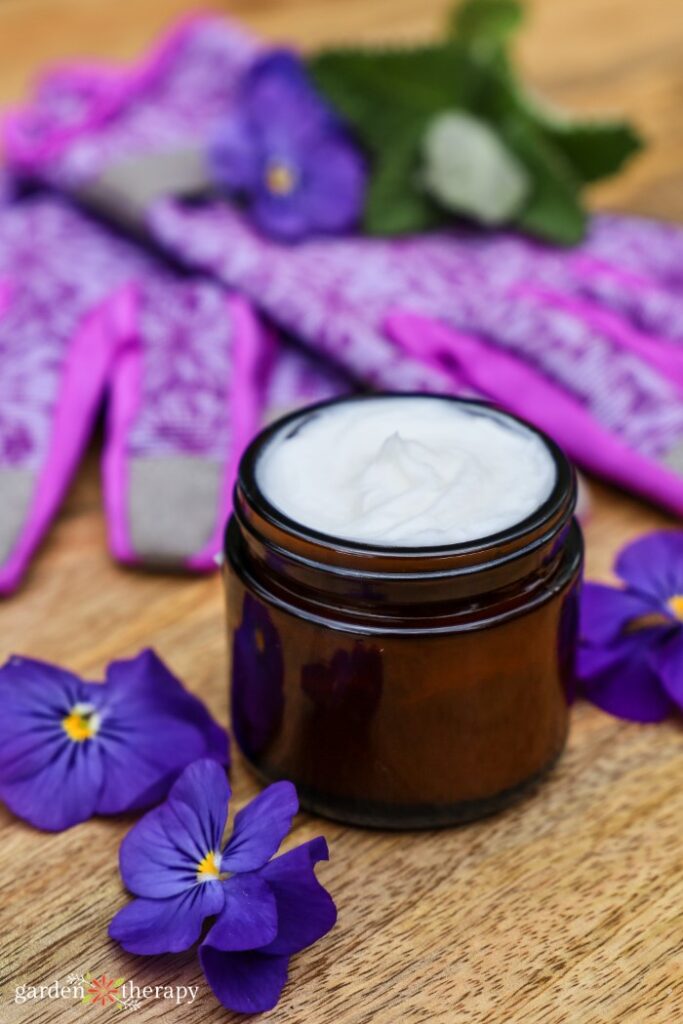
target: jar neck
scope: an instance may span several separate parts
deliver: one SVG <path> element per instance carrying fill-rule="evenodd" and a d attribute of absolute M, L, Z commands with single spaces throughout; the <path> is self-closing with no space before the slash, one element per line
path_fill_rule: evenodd
<path fill-rule="evenodd" d="M 334 618 L 385 620 L 420 617 L 458 619 L 464 622 L 475 614 L 478 622 L 488 608 L 493 615 L 518 602 L 522 593 L 527 600 L 547 590 L 548 584 L 561 570 L 567 546 L 577 530 L 573 522 L 576 493 L 575 475 L 566 463 L 563 473 L 558 473 L 558 488 L 542 513 L 490 540 L 450 548 L 382 549 L 324 541 L 300 527 L 290 531 L 272 518 L 266 505 L 240 481 L 235 492 L 234 512 L 226 536 L 226 556 L 258 587 L 280 602 L 305 608 L 311 614 L 332 614 Z M 574 548 L 580 553 L 580 540 L 575 538 Z"/>

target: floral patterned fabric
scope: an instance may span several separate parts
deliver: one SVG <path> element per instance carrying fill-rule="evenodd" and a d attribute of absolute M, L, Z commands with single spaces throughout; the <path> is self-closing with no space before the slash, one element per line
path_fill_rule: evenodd
<path fill-rule="evenodd" d="M 396 241 L 343 238 L 285 246 L 263 238 L 224 200 L 212 200 L 187 206 L 170 196 L 148 209 L 147 228 L 157 242 L 187 264 L 242 292 L 275 322 L 366 385 L 402 390 L 446 391 L 492 397 L 549 430 L 585 466 L 683 512 L 683 301 L 681 293 L 683 230 L 633 218 L 597 217 L 587 241 L 575 250 L 553 250 L 517 237 L 458 231 Z M 177 28 L 148 60 L 133 68 L 65 72 L 46 80 L 32 105 L 11 119 L 7 140 L 8 154 L 19 169 L 80 195 L 107 170 L 121 163 L 181 147 L 201 148 L 233 100 L 240 76 L 260 48 L 225 21 L 199 18 Z M 71 113 L 65 115 L 70 89 L 75 97 Z"/>
<path fill-rule="evenodd" d="M 0 208 L 0 485 L 5 499 L 0 514 L 0 594 L 14 589 L 58 505 L 106 391 L 109 396 L 107 443 L 104 460 L 104 482 L 112 551 L 128 562 L 163 561 L 199 569 L 214 569 L 239 454 L 257 429 L 269 404 L 282 409 L 347 390 L 350 382 L 301 353 L 265 336 L 249 309 L 212 282 L 179 274 L 62 201 L 46 195 L 14 201 L 8 195 Z"/>
<path fill-rule="evenodd" d="M 36 469 L 46 457 L 50 440 L 51 424 L 70 343 L 87 313 L 103 302 L 116 287 L 125 284 L 127 271 L 123 250 L 119 247 L 103 247 L 98 236 L 84 219 L 73 216 L 63 204 L 39 201 L 4 208 L 0 214 L 0 279 L 7 284 L 7 295 L 0 321 L 0 465 Z M 74 266 L 79 266 L 79 273 L 74 275 Z"/>
<path fill-rule="evenodd" d="M 70 343 L 87 313 L 125 284 L 138 286 L 139 316 L 133 337 L 112 323 L 119 345 L 141 343 L 143 363 L 139 408 L 127 440 L 130 451 L 138 454 L 178 451 L 221 456 L 229 442 L 231 423 L 225 400 L 225 381 L 229 379 L 233 338 L 223 290 L 207 282 L 179 279 L 132 245 L 108 233 L 67 206 L 47 197 L 5 208 L 0 221 L 0 278 L 9 283 L 9 295 L 0 325 L 0 456 L 8 464 L 35 467 L 47 455 L 52 419 Z"/>
<path fill-rule="evenodd" d="M 368 381 L 380 386 L 440 388 L 451 386 L 450 378 L 404 359 L 388 336 L 384 325 L 390 311 L 405 310 L 435 318 L 513 353 L 578 398 L 606 428 L 649 455 L 665 451 L 673 439 L 683 439 L 683 403 L 680 389 L 636 353 L 625 348 L 616 328 L 599 322 L 598 310 L 565 305 L 583 286 L 562 255 L 541 256 L 523 241 L 484 243 L 475 237 L 441 236 L 400 241 L 362 240 L 319 241 L 289 248 L 259 239 L 239 215 L 222 203 L 209 208 L 183 207 L 169 201 L 154 211 L 152 224 L 158 236 L 192 265 L 206 269 L 258 301 L 269 314 Z M 670 342 L 672 361 L 678 354 Z"/>

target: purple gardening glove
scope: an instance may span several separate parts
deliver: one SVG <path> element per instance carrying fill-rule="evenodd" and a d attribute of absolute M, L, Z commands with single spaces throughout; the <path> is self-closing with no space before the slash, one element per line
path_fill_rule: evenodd
<path fill-rule="evenodd" d="M 123 561 L 213 569 L 229 507 L 231 487 L 238 456 L 262 420 L 264 403 L 290 404 L 325 397 L 349 386 L 343 379 L 319 370 L 295 351 L 290 352 L 266 337 L 242 299 L 228 298 L 224 289 L 207 282 L 178 276 L 153 259 L 51 196 L 0 205 L 0 581 L 0 594 L 16 587 L 33 552 L 57 508 L 88 437 L 105 389 L 109 392 L 107 442 L 104 457 L 104 487 L 112 552 Z"/>
<path fill-rule="evenodd" d="M 132 307 L 133 296 L 118 253 L 102 247 L 85 222 L 56 203 L 34 203 L 13 207 L 0 207 L 0 495 L 0 595 L 11 591 L 19 581 L 27 562 L 57 508 L 88 435 Z M 74 260 L 81 270 L 75 278 Z"/>
<path fill-rule="evenodd" d="M 182 25 L 143 66 L 122 72 L 68 69 L 45 80 L 32 107 L 11 117 L 7 133 L 7 150 L 17 169 L 70 191 L 120 221 L 152 233 L 166 249 L 252 299 L 275 322 L 367 384 L 380 387 L 476 394 L 486 396 L 548 430 L 584 467 L 683 513 L 683 293 L 683 231 L 637 219 L 596 218 L 588 242 L 573 251 L 554 250 L 517 238 L 462 231 L 397 241 L 346 238 L 316 240 L 288 247 L 262 238 L 227 201 L 215 199 L 189 206 L 172 197 L 198 186 L 206 170 L 201 151 L 222 119 L 230 117 L 240 76 L 260 52 L 256 45 L 222 21 L 201 19 Z M 278 152 L 253 151 L 253 139 L 244 137 L 238 155 L 272 163 Z"/>

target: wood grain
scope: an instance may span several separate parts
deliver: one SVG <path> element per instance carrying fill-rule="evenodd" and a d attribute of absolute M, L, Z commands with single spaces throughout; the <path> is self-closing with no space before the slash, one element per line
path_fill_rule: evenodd
<path fill-rule="evenodd" d="M 497 818 L 457 830 L 396 835 L 350 829 L 301 815 L 292 842 L 323 833 L 331 844 L 332 860 L 319 871 L 341 908 L 339 925 L 321 944 L 296 958 L 283 1001 L 266 1019 L 288 1024 L 671 1024 L 683 1019 L 683 738 L 679 723 L 647 728 L 619 723 L 586 706 L 577 707 L 568 751 L 550 781 L 527 803 Z M 0 606 L 0 655 L 25 652 L 96 677 L 107 661 L 153 645 L 222 721 L 227 720 L 222 598 L 219 580 L 132 573 L 112 564 L 106 552 L 95 444 L 20 595 Z M 45 984 L 85 970 L 133 979 L 137 985 L 199 984 L 199 994 L 192 1006 L 147 999 L 133 1019 L 203 1024 L 234 1019 L 215 1004 L 192 955 L 149 959 L 129 957 L 106 939 L 106 923 L 125 899 L 116 868 L 116 850 L 129 821 L 95 821 L 57 837 L 35 833 L 0 811 L 2 1024 L 62 1024 L 114 1012 L 62 1000 L 15 1004 L 15 985 Z M 529 79 L 552 99 L 583 109 L 624 110 L 637 117 L 650 139 L 649 153 L 619 180 L 595 191 L 600 204 L 683 220 L 683 8 L 677 0 L 538 0 L 521 52 Z M 44 62 L 76 55 L 132 57 L 186 4 L 179 0 L 0 0 L 0 102 L 15 101 Z M 429 37 L 447 7 L 441 0 L 240 0 L 230 9 L 261 33 L 311 46 L 333 40 Z M 593 513 L 587 528 L 589 575 L 607 578 L 615 549 L 641 531 L 671 522 L 655 510 L 603 486 L 592 484 Z M 233 775 L 238 807 L 258 788 L 238 760 Z"/>

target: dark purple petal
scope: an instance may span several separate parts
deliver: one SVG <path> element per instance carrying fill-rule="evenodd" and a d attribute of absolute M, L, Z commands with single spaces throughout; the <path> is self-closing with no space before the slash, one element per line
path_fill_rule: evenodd
<path fill-rule="evenodd" d="M 600 708 L 617 717 L 641 723 L 658 722 L 668 717 L 675 707 L 662 685 L 653 658 L 662 640 L 662 629 L 644 629 L 620 638 L 609 648 L 579 648 L 578 659 L 578 672 L 580 680 L 580 690 L 583 696 Z"/>
<path fill-rule="evenodd" d="M 152 810 L 142 817 L 123 839 L 119 853 L 120 872 L 124 883 L 131 892 L 139 896 L 163 899 L 180 895 L 196 883 L 198 858 L 180 847 L 167 833 L 162 822 L 161 807 Z"/>
<path fill-rule="evenodd" d="M 282 781 L 270 785 L 245 807 L 236 814 L 232 836 L 225 849 L 222 859 L 222 869 L 232 872 L 249 872 L 261 868 L 277 850 L 290 829 L 293 818 L 298 810 L 298 800 L 295 787 L 290 782 Z"/>
<path fill-rule="evenodd" d="M 204 756 L 213 758 L 224 764 L 229 764 L 229 745 L 227 733 L 212 717 L 203 702 L 188 691 L 157 655 L 154 651 L 147 649 L 134 658 L 111 663 L 107 669 L 106 682 L 107 698 L 110 707 L 120 711 L 131 707 L 134 697 L 138 700 L 137 709 L 141 710 L 147 706 L 175 716 L 187 724 L 191 724 L 201 732 L 205 741 Z"/>
<path fill-rule="evenodd" d="M 615 567 L 617 573 L 632 589 L 657 601 L 661 610 L 667 611 L 666 602 L 673 596 L 683 594 L 683 531 L 659 531 L 640 538 L 623 549 L 616 560 Z"/>
<path fill-rule="evenodd" d="M 199 861 L 211 851 L 219 851 L 227 820 L 228 806 L 231 792 L 224 768 L 215 761 L 203 758 L 186 768 L 171 790 L 165 804 L 160 808 L 161 820 L 168 835 L 185 851 Z"/>
<path fill-rule="evenodd" d="M 120 869 L 123 880 L 129 890 L 139 896 L 160 899 L 176 896 L 195 885 L 200 862 L 211 852 L 218 852 L 227 817 L 227 808 L 230 791 L 224 769 L 214 761 L 205 759 L 189 766 L 173 786 L 166 803 L 146 814 L 125 837 L 120 847 Z"/>
<path fill-rule="evenodd" d="M 363 209 L 366 178 L 365 162 L 341 133 L 317 139 L 306 153 L 286 154 L 288 162 L 298 169 L 301 180 L 289 194 L 275 196 L 262 184 L 254 197 L 252 212 L 255 222 L 266 233 L 287 242 L 294 242 L 312 233 L 338 233 L 350 230 L 358 221 Z M 272 159 L 283 158 L 284 145 L 278 151 L 272 148 Z"/>
<path fill-rule="evenodd" d="M 11 781 L 0 781 L 0 800 L 5 803 L 12 812 L 35 827 L 49 831 L 60 831 L 90 818 L 94 813 L 103 778 L 103 768 L 100 750 L 92 740 L 81 743 L 74 743 L 65 738 L 63 742 L 46 746 L 44 751 L 48 758 L 44 766 L 33 774 Z"/>
<path fill-rule="evenodd" d="M 247 952 L 224 952 L 202 943 L 199 950 L 199 957 L 206 978 L 217 999 L 228 1009 L 242 1013 L 260 1013 L 272 1009 L 277 1003 L 287 979 L 289 959 L 285 956 L 266 956 L 257 951 Z"/>
<path fill-rule="evenodd" d="M 98 813 L 113 814 L 139 809 L 162 800 L 180 772 L 190 763 L 205 756 L 215 757 L 223 763 L 228 759 L 227 734 L 213 720 L 202 703 L 189 693 L 153 652 L 148 650 L 133 659 L 112 663 L 107 670 L 106 699 L 99 739 L 105 747 L 105 783 L 97 808 Z"/>
<path fill-rule="evenodd" d="M 96 810 L 101 814 L 117 814 L 147 807 L 163 799 L 183 767 L 204 756 L 206 745 L 204 737 L 195 727 L 170 715 L 150 711 L 143 717 L 135 717 L 132 706 L 127 714 L 118 716 L 114 723 L 104 720 L 101 732 L 106 771 L 104 785 Z"/>
<path fill-rule="evenodd" d="M 15 711 L 32 712 L 42 714 L 53 712 L 57 714 L 67 712 L 76 703 L 83 701 L 90 688 L 76 676 L 61 668 L 33 659 L 13 655 L 0 670 L 0 692 L 4 707 L 9 707 L 11 715 Z M 6 728 L 6 719 L 3 715 L 0 725 Z"/>
<path fill-rule="evenodd" d="M 314 868 L 319 861 L 328 859 L 328 849 L 325 840 L 319 837 L 296 848 L 273 860 L 259 873 L 268 883 L 276 899 L 278 918 L 278 935 L 263 951 L 272 954 L 292 955 L 317 941 L 333 927 L 338 916 L 333 899 L 316 878 Z"/>
<path fill-rule="evenodd" d="M 583 642 L 593 646 L 598 646 L 609 643 L 618 637 L 628 623 L 644 616 L 660 613 L 659 606 L 648 597 L 626 590 L 595 583 L 584 583 L 581 592 L 580 615 L 580 635 Z"/>
<path fill-rule="evenodd" d="M 254 198 L 250 211 L 255 224 L 264 234 L 284 242 L 295 242 L 305 237 L 310 229 L 309 216 L 306 204 L 305 192 L 301 191 L 289 196 L 277 196 L 270 193 L 264 188 L 260 188 Z"/>
<path fill-rule="evenodd" d="M 346 232 L 357 224 L 363 210 L 367 172 L 364 160 L 342 132 L 318 141 L 308 167 L 305 188 L 309 230 L 330 233 Z"/>
<path fill-rule="evenodd" d="M 13 657 L 0 671 L 0 799 L 18 816 L 36 827 L 51 831 L 59 831 L 91 817 L 103 784 L 103 768 L 100 748 L 96 738 L 79 742 L 69 739 L 61 723 L 77 704 L 97 705 L 103 691 L 103 687 L 84 683 L 72 674 L 53 666 L 30 659 Z"/>
<path fill-rule="evenodd" d="M 262 172 L 262 160 L 254 135 L 247 124 L 241 111 L 236 111 L 217 127 L 209 144 L 208 155 L 209 170 L 212 178 L 216 183 L 230 190 L 238 191 L 249 190 L 257 186 Z"/>
<path fill-rule="evenodd" d="M 293 137 L 303 145 L 309 139 L 327 131 L 335 122 L 336 118 L 328 105 L 315 90 L 300 57 L 291 51 L 276 49 L 254 63 L 243 80 L 240 99 L 249 118 L 252 130 L 260 134 L 268 141 L 273 141 L 273 133 L 286 132 L 286 137 Z"/>
<path fill-rule="evenodd" d="M 278 932 L 278 921 L 276 900 L 267 882 L 256 874 L 242 874 L 234 876 L 223 883 L 224 905 L 220 915 L 207 935 L 204 944 L 225 951 L 240 951 L 257 949 L 273 941 Z"/>
<path fill-rule="evenodd" d="M 653 657 L 654 663 L 659 672 L 663 686 L 671 699 L 675 702 L 679 709 L 683 709 L 683 627 L 672 630 L 667 638 L 658 648 Z"/>
<path fill-rule="evenodd" d="M 61 745 L 67 738 L 62 725 L 63 720 L 77 704 L 99 704 L 104 689 L 93 684 L 84 683 L 74 675 L 56 667 L 29 659 L 13 657 L 0 670 L 0 704 L 2 711 L 0 718 L 0 780 L 12 780 L 27 776 L 39 770 L 56 755 L 52 744 Z"/>
<path fill-rule="evenodd" d="M 176 897 L 165 899 L 135 899 L 116 914 L 109 926 L 109 936 L 120 944 L 124 949 L 133 954 L 146 955 L 181 952 L 193 946 L 199 940 L 204 920 L 208 917 L 220 913 L 224 904 L 223 886 L 217 880 L 195 884 L 191 889 Z"/>

